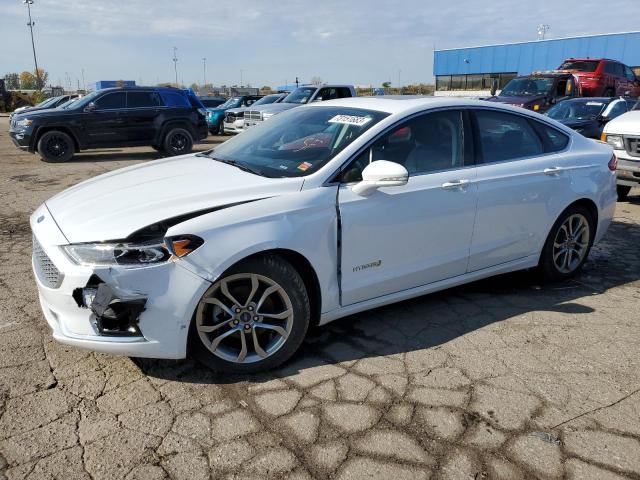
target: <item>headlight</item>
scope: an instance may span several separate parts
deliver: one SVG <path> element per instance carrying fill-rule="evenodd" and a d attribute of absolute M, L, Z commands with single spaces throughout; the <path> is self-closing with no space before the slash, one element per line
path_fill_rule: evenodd
<path fill-rule="evenodd" d="M 606 142 L 614 148 L 614 149 L 619 150 L 623 150 L 624 148 L 623 140 L 621 136 L 617 135 L 608 135 L 607 133 L 606 138 Z"/>
<path fill-rule="evenodd" d="M 33 120 L 27 118 L 25 119 L 19 120 L 16 122 L 16 126 L 25 127 L 32 125 L 33 121 Z"/>
<path fill-rule="evenodd" d="M 198 237 L 191 235 L 182 236 L 170 237 L 165 238 L 163 242 L 135 243 L 88 243 L 68 245 L 61 247 L 74 263 L 82 265 L 103 266 L 120 266 L 138 267 L 165 262 L 171 258 L 181 258 L 189 254 L 205 242 Z"/>

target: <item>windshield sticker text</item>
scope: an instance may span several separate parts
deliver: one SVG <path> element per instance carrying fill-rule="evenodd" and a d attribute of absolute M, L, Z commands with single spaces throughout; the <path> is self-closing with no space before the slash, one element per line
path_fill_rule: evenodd
<path fill-rule="evenodd" d="M 367 117 L 347 115 L 336 115 L 327 122 L 330 123 L 334 123 L 351 125 L 358 126 L 363 126 L 370 122 L 373 118 Z"/>

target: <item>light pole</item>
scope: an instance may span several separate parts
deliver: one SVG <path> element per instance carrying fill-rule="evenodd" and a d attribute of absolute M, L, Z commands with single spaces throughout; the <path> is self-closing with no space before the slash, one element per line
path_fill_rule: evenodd
<path fill-rule="evenodd" d="M 27 4 L 28 10 L 28 15 L 29 21 L 27 25 L 30 29 L 32 47 L 34 59 L 36 78 L 37 84 L 36 86 L 39 91 L 42 88 L 39 69 L 38 68 L 34 41 L 33 30 L 34 23 L 32 20 L 30 12 L 30 5 L 35 2 L 32 0 L 23 0 L 23 3 Z"/>
<path fill-rule="evenodd" d="M 176 86 L 178 86 L 178 82 L 177 63 L 178 60 L 177 55 L 177 47 L 174 46 L 173 49 L 173 59 L 172 59 L 174 63 L 175 81 Z"/>
<path fill-rule="evenodd" d="M 206 57 L 204 57 L 202 58 L 203 62 L 203 88 L 206 84 Z"/>
<path fill-rule="evenodd" d="M 240 87 L 244 86 L 243 85 L 243 69 L 240 69 Z"/>
<path fill-rule="evenodd" d="M 84 69 L 81 69 L 82 77 L 83 90 L 86 92 L 86 85 L 84 73 Z"/>
<path fill-rule="evenodd" d="M 398 71 L 398 87 L 400 90 L 401 86 L 401 72 L 402 72 L 400 68 Z"/>
<path fill-rule="evenodd" d="M 537 28 L 538 38 L 538 40 L 544 40 L 545 38 L 546 33 L 550 28 L 550 26 L 546 24 L 539 24 Z"/>

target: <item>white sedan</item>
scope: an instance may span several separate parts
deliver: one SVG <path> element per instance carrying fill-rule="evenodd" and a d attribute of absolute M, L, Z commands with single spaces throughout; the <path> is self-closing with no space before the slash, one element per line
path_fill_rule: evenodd
<path fill-rule="evenodd" d="M 616 201 L 616 161 L 609 146 L 589 140 L 548 118 L 510 106 L 460 99 L 372 97 L 335 100 L 293 109 L 207 152 L 149 162 L 108 173 L 82 183 L 49 199 L 31 217 L 34 247 L 33 264 L 43 311 L 57 341 L 112 354 L 175 359 L 193 355 L 217 371 L 251 372 L 272 368 L 287 360 L 299 348 L 309 327 L 359 312 L 505 272 L 538 267 L 551 279 L 564 279 L 578 272 L 593 244 L 603 237 L 612 219 Z"/>

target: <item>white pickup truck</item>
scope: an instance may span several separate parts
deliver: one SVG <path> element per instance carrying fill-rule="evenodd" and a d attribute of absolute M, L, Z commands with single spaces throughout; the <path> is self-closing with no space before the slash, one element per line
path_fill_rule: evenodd
<path fill-rule="evenodd" d="M 308 103 L 322 101 L 352 97 L 356 97 L 356 92 L 354 86 L 350 85 L 322 85 L 320 86 L 303 86 L 298 88 L 292 92 L 280 102 L 276 104 L 266 105 L 260 108 L 251 108 L 244 112 L 244 129 L 249 128 L 279 113 Z"/>
<path fill-rule="evenodd" d="M 602 136 L 602 140 L 605 141 L 614 148 L 614 152 L 617 159 L 617 186 L 618 198 L 621 200 L 625 199 L 633 186 L 640 186 L 640 100 L 632 110 L 612 120 L 606 124 Z"/>

